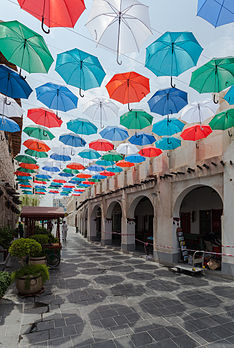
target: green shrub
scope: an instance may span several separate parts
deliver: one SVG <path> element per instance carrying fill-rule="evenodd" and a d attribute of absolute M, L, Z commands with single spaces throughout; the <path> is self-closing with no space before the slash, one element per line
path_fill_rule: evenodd
<path fill-rule="evenodd" d="M 15 256 L 19 258 L 23 258 L 29 256 L 33 256 L 35 257 L 42 252 L 42 248 L 40 244 L 36 241 L 34 239 L 26 238 L 21 238 L 19 239 L 14 241 L 11 245 L 9 249 L 9 253 L 13 256 Z"/>
<path fill-rule="evenodd" d="M 42 248 L 45 244 L 48 244 L 49 242 L 49 236 L 44 234 L 34 234 L 36 235 L 32 235 L 31 238 L 32 239 L 36 240 L 37 242 L 41 244 Z"/>
<path fill-rule="evenodd" d="M 58 243 L 59 241 L 60 240 L 56 237 L 55 237 L 51 234 L 48 235 L 49 239 L 49 244 L 54 243 Z"/>
<path fill-rule="evenodd" d="M 39 264 L 35 265 L 27 265 L 16 271 L 11 274 L 11 280 L 14 281 L 19 278 L 26 276 L 25 289 L 29 289 L 30 283 L 30 276 L 36 276 L 39 274 L 41 275 L 43 284 L 48 280 L 49 280 L 49 270 L 47 266 L 46 265 L 42 265 Z"/>
<path fill-rule="evenodd" d="M 37 234 L 48 234 L 49 232 L 45 227 L 37 226 L 35 226 L 34 233 Z"/>
<path fill-rule="evenodd" d="M 14 230 L 8 227 L 1 227 L 0 230 L 0 247 L 1 245 L 4 249 L 8 249 L 10 246 L 12 239 L 13 241 L 14 235 Z"/>
<path fill-rule="evenodd" d="M 9 286 L 11 282 L 11 277 L 10 273 L 6 272 L 4 272 L 0 271 L 0 300 L 2 296 L 3 297 Z"/>

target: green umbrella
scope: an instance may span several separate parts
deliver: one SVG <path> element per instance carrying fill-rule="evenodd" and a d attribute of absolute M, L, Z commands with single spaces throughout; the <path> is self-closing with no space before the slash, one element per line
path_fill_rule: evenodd
<path fill-rule="evenodd" d="M 79 170 L 72 169 L 66 168 L 62 171 L 69 174 L 74 174 L 74 175 L 79 173 Z"/>
<path fill-rule="evenodd" d="M 18 170 L 17 171 L 28 173 L 36 173 L 36 171 L 32 169 L 30 169 L 20 167 L 16 169 Z"/>
<path fill-rule="evenodd" d="M 50 67 L 53 62 L 53 58 L 42 36 L 33 31 L 26 26 L 19 22 L 15 20 L 16 21 L 0 22 L 0 50 L 7 60 L 30 73 L 47 73 Z"/>
<path fill-rule="evenodd" d="M 39 152 L 34 150 L 28 149 L 24 151 L 26 152 L 25 153 L 28 155 L 38 158 L 44 158 L 48 157 L 48 154 L 44 152 Z"/>
<path fill-rule="evenodd" d="M 42 140 L 51 140 L 56 137 L 49 131 L 49 130 L 44 127 L 41 127 L 32 125 L 32 126 L 25 127 L 23 131 L 28 135 L 31 137 Z"/>
<path fill-rule="evenodd" d="M 209 124 L 212 129 L 217 130 L 224 130 L 234 127 L 234 109 L 229 109 L 214 116 L 212 120 L 211 120 Z"/>
<path fill-rule="evenodd" d="M 88 181 L 93 182 L 100 182 L 100 179 L 89 178 Z"/>
<path fill-rule="evenodd" d="M 142 110 L 133 110 L 123 114 L 120 118 L 120 124 L 124 126 L 129 129 L 142 129 L 146 127 L 151 125 L 153 120 L 153 117 L 149 114 Z"/>
<path fill-rule="evenodd" d="M 110 161 L 118 161 L 123 159 L 123 156 L 115 151 L 110 151 L 108 152 L 104 155 L 102 157 L 103 160 Z"/>
<path fill-rule="evenodd" d="M 226 58 L 221 58 L 217 59 L 215 58 L 211 60 L 207 63 L 194 71 L 192 75 L 190 83 L 190 87 L 194 88 L 196 90 L 200 93 L 217 93 L 221 91 L 234 84 L 234 57 L 228 57 Z"/>
<path fill-rule="evenodd" d="M 29 156 L 25 155 L 17 155 L 15 158 L 16 161 L 23 163 L 32 164 L 36 164 L 37 162 L 36 160 Z"/>

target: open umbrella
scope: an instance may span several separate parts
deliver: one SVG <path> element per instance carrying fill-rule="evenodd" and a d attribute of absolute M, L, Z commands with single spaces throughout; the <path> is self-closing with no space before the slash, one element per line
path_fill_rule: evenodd
<path fill-rule="evenodd" d="M 113 166 L 115 167 L 110 167 L 106 168 L 107 171 L 115 173 L 119 173 L 123 171 L 122 167 L 121 169 L 119 165 L 119 167 Z"/>
<path fill-rule="evenodd" d="M 70 120 L 67 124 L 67 128 L 77 134 L 82 134 L 87 135 L 96 134 L 97 132 L 97 127 L 92 123 L 89 120 L 81 118 L 77 118 L 73 120 Z"/>
<path fill-rule="evenodd" d="M 142 110 L 132 110 L 124 114 L 120 117 L 120 124 L 124 126 L 129 129 L 142 129 L 146 127 L 151 125 L 153 120 L 153 117 L 149 114 Z"/>
<path fill-rule="evenodd" d="M 76 177 L 79 178 L 83 179 L 87 179 L 92 177 L 92 175 L 83 173 L 80 173 L 79 175 L 78 173 Z"/>
<path fill-rule="evenodd" d="M 115 151 L 111 151 L 107 153 L 102 156 L 102 160 L 108 161 L 112 161 L 116 162 L 123 159 L 123 156 L 119 153 Z M 99 163 L 100 165 L 100 160 Z"/>
<path fill-rule="evenodd" d="M 123 143 L 119 145 L 116 149 L 117 152 L 121 154 L 126 155 L 136 154 L 138 151 L 138 147 L 137 149 L 136 145 L 131 144 L 127 143 Z"/>
<path fill-rule="evenodd" d="M 200 139 L 205 138 L 210 134 L 212 133 L 212 131 L 211 127 L 207 125 L 203 125 L 199 124 L 200 125 L 194 125 L 183 130 L 183 131 L 180 136 L 184 140 L 196 141 Z"/>
<path fill-rule="evenodd" d="M 89 102 L 87 107 L 84 111 L 84 114 L 88 116 L 93 121 L 100 121 L 100 125 L 101 129 L 103 127 L 103 123 L 109 123 L 109 119 L 114 120 L 118 115 L 118 108 L 116 104 L 108 99 L 102 98 L 95 98 Z"/>
<path fill-rule="evenodd" d="M 158 122 L 157 122 L 153 125 L 152 132 L 160 136 L 170 136 L 179 132 L 181 132 L 185 124 L 179 120 L 175 118 L 166 118 L 162 120 Z"/>
<path fill-rule="evenodd" d="M 100 172 L 100 176 L 101 175 L 105 177 L 114 176 L 115 174 L 115 173 L 108 171 L 105 170 L 105 171 Z"/>
<path fill-rule="evenodd" d="M 50 150 L 49 146 L 44 143 L 43 141 L 31 139 L 26 140 L 23 144 L 25 146 L 28 148 L 28 149 L 40 152 L 48 152 Z"/>
<path fill-rule="evenodd" d="M 90 165 L 92 166 L 88 166 L 87 169 L 87 170 L 91 171 L 98 172 L 105 170 L 106 169 L 102 166 L 96 165 Z"/>
<path fill-rule="evenodd" d="M 204 101 L 198 102 L 194 102 L 185 106 L 181 112 L 181 120 L 185 121 L 189 123 L 200 123 L 204 122 L 207 118 L 209 118 L 214 115 L 217 109 L 217 105 L 214 104 L 212 100 L 206 100 Z"/>
<path fill-rule="evenodd" d="M 16 170 L 14 174 L 21 177 L 26 177 L 27 181 L 28 180 L 30 176 L 31 179 L 31 177 L 29 173 L 26 173 L 22 171 L 17 170 L 17 172 Z"/>
<path fill-rule="evenodd" d="M 0 94 L 0 115 L 6 116 L 9 117 L 21 117 L 23 114 L 23 110 L 20 106 L 14 99 L 7 97 L 4 95 Z"/>
<path fill-rule="evenodd" d="M 108 47 L 117 52 L 117 60 L 118 64 L 122 64 L 119 59 L 119 54 L 128 52 L 139 51 L 144 42 L 151 33 L 148 6 L 145 5 L 136 0 L 127 0 L 129 1 L 116 0 L 111 2 L 107 0 L 94 0 L 88 20 L 86 25 L 93 36 L 97 43 Z"/>
<path fill-rule="evenodd" d="M 82 98 L 81 90 L 86 90 L 100 86 L 106 74 L 101 65 L 97 57 L 76 48 L 69 51 L 64 52 L 57 55 L 56 67 L 55 69 L 67 84 L 74 86 L 79 88 L 79 93 Z"/>
<path fill-rule="evenodd" d="M 230 105 L 233 105 L 234 103 L 234 86 L 231 86 L 231 87 L 225 95 L 224 98 Z"/>
<path fill-rule="evenodd" d="M 200 93 L 217 93 L 221 91 L 234 84 L 234 57 L 228 57 L 224 58 L 215 58 L 211 60 L 207 63 L 197 69 L 193 72 L 191 77 L 190 86 L 196 90 Z M 215 100 L 215 95 L 214 97 L 214 102 L 217 103 L 219 102 Z"/>
<path fill-rule="evenodd" d="M 24 133 L 25 133 L 29 136 L 37 139 L 44 140 L 51 140 L 55 138 L 55 136 L 48 130 L 46 128 L 33 125 L 29 126 L 28 126 L 23 129 Z"/>
<path fill-rule="evenodd" d="M 62 172 L 68 173 L 74 175 L 79 173 L 79 170 L 72 169 L 66 168 L 62 170 L 64 171 Z"/>
<path fill-rule="evenodd" d="M 71 157 L 69 155 L 57 153 L 54 153 L 50 155 L 50 158 L 57 161 L 63 161 L 61 162 L 70 161 L 71 159 Z"/>
<path fill-rule="evenodd" d="M 17 167 L 17 171 L 19 171 L 23 173 L 30 173 L 31 174 L 36 173 L 35 170 L 31 169 L 23 168 L 19 167 L 18 169 Z"/>
<path fill-rule="evenodd" d="M 43 37 L 32 30 L 23 24 L 15 20 L 14 21 L 0 22 L 0 50 L 7 60 L 21 68 L 20 69 L 20 75 L 21 73 L 21 69 L 25 70 L 30 73 L 47 73 L 50 67 L 53 62 L 53 58 L 45 42 Z"/>
<path fill-rule="evenodd" d="M 116 163 L 116 166 L 123 168 L 129 168 L 134 166 L 134 163 L 123 160 L 119 161 Z"/>
<path fill-rule="evenodd" d="M 14 98 L 28 99 L 29 96 L 32 92 L 32 90 L 28 83 L 16 72 L 13 70 L 3 65 L 0 65 L 0 93 L 2 93 L 9 97 Z"/>
<path fill-rule="evenodd" d="M 110 142 L 106 140 L 102 139 L 98 139 L 98 140 L 93 141 L 89 143 L 89 147 L 92 149 L 96 150 L 97 151 L 109 151 L 114 149 L 114 145 Z"/>
<path fill-rule="evenodd" d="M 47 158 L 48 156 L 49 155 L 45 152 L 41 152 L 29 149 L 25 150 L 25 153 L 28 155 L 32 156 L 36 158 Z"/>
<path fill-rule="evenodd" d="M 84 147 L 86 145 L 86 141 L 78 135 L 77 135 L 70 133 L 68 134 L 64 134 L 60 135 L 59 140 L 60 141 L 64 144 L 69 146 L 76 147 Z"/>
<path fill-rule="evenodd" d="M 133 154 L 135 155 L 130 155 L 125 157 L 125 160 L 132 163 L 141 163 L 145 161 L 146 160 L 145 157 L 142 156 L 138 154 Z"/>
<path fill-rule="evenodd" d="M 140 102 L 150 91 L 149 83 L 149 79 L 133 71 L 132 72 L 122 73 L 114 75 L 111 80 L 107 83 L 106 88 L 111 99 L 116 100 L 123 104 L 127 104 L 130 112 L 130 103 L 135 102 Z"/>
<path fill-rule="evenodd" d="M 22 168 L 29 169 L 39 169 L 39 165 L 31 163 L 21 163 L 18 165 Z"/>
<path fill-rule="evenodd" d="M 215 130 L 225 130 L 234 127 L 234 109 L 229 109 L 227 110 L 222 112 L 214 116 L 212 120 L 211 120 L 209 124 L 212 129 Z"/>
<path fill-rule="evenodd" d="M 36 178 L 41 179 L 45 179 L 46 180 L 51 179 L 51 176 L 49 175 L 43 174 L 40 174 L 36 175 Z"/>
<path fill-rule="evenodd" d="M 151 111 L 152 112 L 159 114 L 163 116 L 165 115 L 177 113 L 188 103 L 187 98 L 187 93 L 183 91 L 176 88 L 170 88 L 158 91 L 149 99 L 148 104 Z"/>
<path fill-rule="evenodd" d="M 32 164 L 36 164 L 37 162 L 36 160 L 31 157 L 26 155 L 20 155 L 22 154 L 18 155 L 14 158 L 14 159 L 19 162 L 27 163 Z"/>
<path fill-rule="evenodd" d="M 148 145 L 154 143 L 156 140 L 154 136 L 152 134 L 148 133 L 138 132 L 140 133 L 134 133 L 136 134 L 129 138 L 129 142 L 132 144 L 141 146 L 146 145 Z"/>
<path fill-rule="evenodd" d="M 74 162 L 69 164 L 68 163 L 67 168 L 74 170 L 83 170 L 85 168 L 82 164 L 78 163 L 74 163 Z"/>
<path fill-rule="evenodd" d="M 92 179 L 94 179 L 101 180 L 106 178 L 106 176 L 98 174 L 94 175 L 93 174 Z"/>
<path fill-rule="evenodd" d="M 156 147 L 162 150 L 171 150 L 175 149 L 180 146 L 181 146 L 181 140 L 178 139 L 174 137 L 162 137 L 162 138 L 158 140 L 155 144 Z"/>
<path fill-rule="evenodd" d="M 18 124 L 13 120 L 9 118 L 4 116 L 0 116 L 0 131 L 3 131 L 12 133 L 20 131 L 20 128 Z"/>
<path fill-rule="evenodd" d="M 192 32 L 166 32 L 155 41 L 146 48 L 146 55 L 145 66 L 150 70 L 157 76 L 171 76 L 171 87 L 175 87 L 172 83 L 172 76 L 177 76 L 187 70 L 196 65 L 201 53 L 203 49 L 198 42 L 194 36 Z"/>
<path fill-rule="evenodd" d="M 85 149 L 78 153 L 78 154 L 80 157 L 88 159 L 97 159 L 101 157 L 101 156 L 96 150 L 90 149 Z"/>
<path fill-rule="evenodd" d="M 52 164 L 51 165 L 49 164 L 44 166 L 43 165 L 42 170 L 48 171 L 54 173 L 52 172 L 56 173 L 54 172 L 59 172 L 60 170 L 60 169 Z"/>
<path fill-rule="evenodd" d="M 121 127 L 111 126 L 107 126 L 107 127 L 103 129 L 100 133 L 100 136 L 101 134 L 102 138 L 107 139 L 113 141 L 120 141 L 124 140 L 129 137 L 127 130 Z"/>
<path fill-rule="evenodd" d="M 161 153 L 162 155 L 162 150 L 160 149 L 155 148 L 157 147 L 152 146 L 148 146 L 144 148 L 139 151 L 138 153 L 142 156 L 151 158 L 152 157 L 156 157 L 160 155 Z"/>
<path fill-rule="evenodd" d="M 33 109 L 29 109 L 27 115 L 27 117 L 33 121 L 35 123 L 42 126 L 50 128 L 56 127 L 60 127 L 63 122 L 62 121 L 56 114 L 49 110 L 44 108 L 35 108 Z"/>
<path fill-rule="evenodd" d="M 105 160 L 101 159 L 96 161 L 96 165 L 105 166 L 103 167 L 110 166 L 111 166 L 115 164 L 115 162 L 113 161 Z M 118 155 L 119 157 L 119 154 Z"/>
<path fill-rule="evenodd" d="M 39 0 L 35 1 L 29 0 L 18 0 L 20 7 L 41 21 L 42 30 L 47 34 L 51 31 L 44 28 L 44 24 L 50 28 L 53 27 L 74 27 L 78 19 L 85 9 L 85 5 L 84 0 L 63 0 L 54 2 L 53 0 Z"/>
<path fill-rule="evenodd" d="M 216 27 L 230 23 L 234 22 L 234 4 L 232 0 L 198 0 L 197 15 L 204 19 L 215 27 Z"/>

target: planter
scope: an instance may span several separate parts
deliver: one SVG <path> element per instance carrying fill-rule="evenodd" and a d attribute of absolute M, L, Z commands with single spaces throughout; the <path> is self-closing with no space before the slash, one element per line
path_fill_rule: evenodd
<path fill-rule="evenodd" d="M 19 278 L 16 279 L 16 287 L 20 295 L 29 295 L 34 294 L 40 292 L 43 286 L 42 278 L 40 274 L 36 275 L 33 275 L 23 276 Z"/>
<path fill-rule="evenodd" d="M 30 257 L 29 262 L 29 264 L 33 265 L 38 264 L 45 264 L 46 266 L 47 262 L 46 256 L 42 256 L 40 257 Z"/>

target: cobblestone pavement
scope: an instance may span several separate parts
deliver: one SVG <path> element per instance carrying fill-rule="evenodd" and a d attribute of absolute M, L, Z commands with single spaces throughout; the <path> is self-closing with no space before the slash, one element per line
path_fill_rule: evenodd
<path fill-rule="evenodd" d="M 46 291 L 39 297 L 22 299 L 17 296 L 14 288 L 10 289 L 0 304 L 0 347 L 6 348 L 25 347 L 56 347 L 69 348 L 73 347 L 94 348 L 126 348 L 130 347 L 159 348 L 183 348 L 204 347 L 221 348 L 234 347 L 234 281 L 225 280 L 215 276 L 196 277 L 175 274 L 155 263 L 94 244 L 89 244 L 80 236 L 74 233 L 70 233 L 69 240 L 63 250 L 63 260 L 58 270 L 51 271 L 50 281 L 46 286 Z"/>

